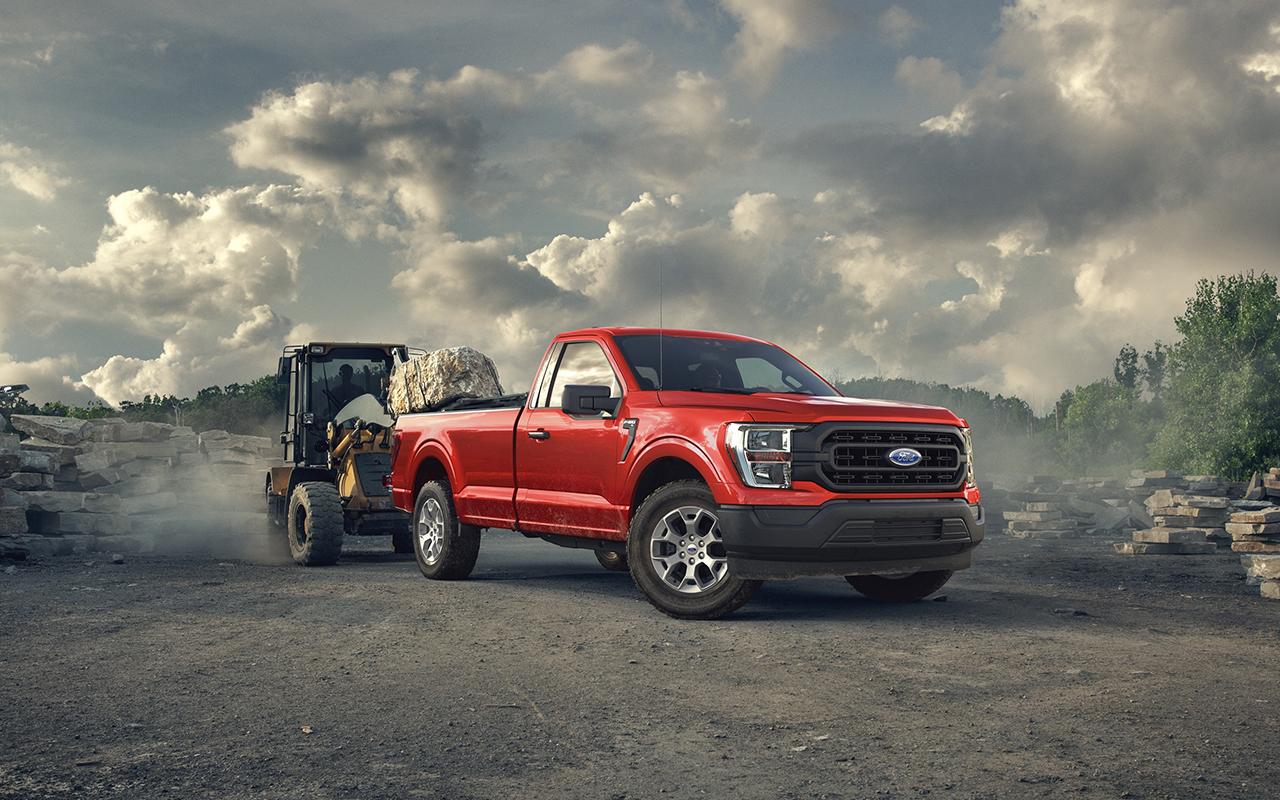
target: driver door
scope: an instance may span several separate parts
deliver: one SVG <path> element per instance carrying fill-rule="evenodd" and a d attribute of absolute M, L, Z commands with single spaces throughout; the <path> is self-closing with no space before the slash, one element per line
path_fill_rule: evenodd
<path fill-rule="evenodd" d="M 532 397 L 516 432 L 517 512 L 519 529 L 532 533 L 555 533 L 607 539 L 625 538 L 625 515 L 613 501 L 620 473 L 619 458 L 626 436 L 620 428 L 622 404 L 617 414 L 568 414 L 561 409 L 563 391 L 566 385 L 609 385 L 612 397 L 623 397 L 618 374 L 601 343 L 595 340 L 563 342 L 553 354 L 549 377 Z"/>

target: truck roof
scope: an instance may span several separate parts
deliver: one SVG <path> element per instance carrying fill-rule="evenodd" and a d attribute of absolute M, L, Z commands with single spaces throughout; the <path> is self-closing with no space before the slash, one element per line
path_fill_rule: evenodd
<path fill-rule="evenodd" d="M 738 334 L 705 330 L 626 326 L 598 326 L 569 331 L 557 335 L 557 339 L 587 334 L 605 334 L 613 336 L 634 335 L 658 335 L 678 337 L 689 337 L 708 338 L 767 343 L 763 340 Z"/>

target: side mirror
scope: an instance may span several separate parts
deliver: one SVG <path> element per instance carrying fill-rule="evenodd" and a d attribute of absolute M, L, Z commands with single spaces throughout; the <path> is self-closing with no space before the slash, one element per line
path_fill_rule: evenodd
<path fill-rule="evenodd" d="M 279 358 L 276 379 L 276 385 L 288 385 L 290 381 L 291 365 L 291 358 L 287 356 L 283 356 Z"/>
<path fill-rule="evenodd" d="M 620 402 L 620 398 L 612 397 L 610 388 L 602 385 L 566 385 L 563 391 L 561 409 L 566 413 L 572 415 L 597 414 L 603 412 L 610 416 L 616 413 Z"/>

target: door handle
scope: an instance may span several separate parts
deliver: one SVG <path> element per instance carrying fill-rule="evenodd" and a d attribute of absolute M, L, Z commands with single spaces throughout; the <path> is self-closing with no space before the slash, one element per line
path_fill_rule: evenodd
<path fill-rule="evenodd" d="M 532 431 L 528 431 L 527 434 L 529 438 L 537 440 L 546 440 L 550 438 L 551 434 L 547 431 L 542 429 Z"/>

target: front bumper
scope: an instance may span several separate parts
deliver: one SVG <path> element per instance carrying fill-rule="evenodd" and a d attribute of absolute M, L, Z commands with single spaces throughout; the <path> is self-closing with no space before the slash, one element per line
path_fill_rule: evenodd
<path fill-rule="evenodd" d="M 844 575 L 963 569 L 972 565 L 972 551 L 984 537 L 985 519 L 981 507 L 973 508 L 962 499 L 940 500 L 834 500 L 817 507 L 720 506 L 719 515 L 731 573 L 742 578 L 778 578 L 819 575 Z"/>

